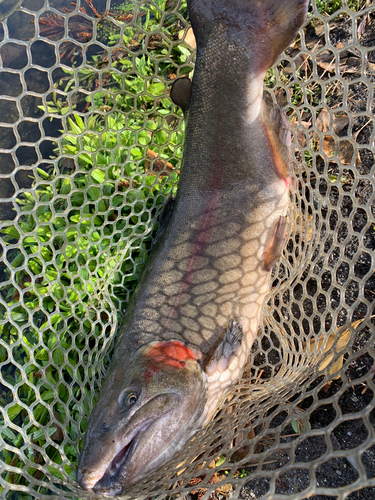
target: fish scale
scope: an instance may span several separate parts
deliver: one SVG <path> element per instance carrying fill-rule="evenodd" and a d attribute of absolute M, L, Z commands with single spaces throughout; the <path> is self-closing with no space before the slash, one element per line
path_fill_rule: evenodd
<path fill-rule="evenodd" d="M 197 61 L 191 87 L 184 82 L 185 96 L 180 99 L 187 122 L 183 164 L 178 193 L 164 233 L 158 240 L 124 319 L 102 394 L 89 422 L 78 470 L 78 480 L 82 487 L 106 495 L 117 495 L 159 467 L 181 449 L 191 436 L 213 417 L 220 401 L 240 376 L 258 329 L 263 301 L 268 290 L 272 266 L 280 254 L 285 233 L 285 218 L 288 206 L 290 181 L 289 136 L 286 119 L 276 110 L 269 110 L 262 98 L 264 73 L 292 40 L 306 15 L 308 0 L 259 1 L 255 0 L 189 0 L 189 14 L 197 41 Z"/>

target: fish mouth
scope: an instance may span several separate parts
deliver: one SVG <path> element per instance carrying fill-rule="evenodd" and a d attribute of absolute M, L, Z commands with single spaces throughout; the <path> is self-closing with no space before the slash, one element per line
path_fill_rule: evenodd
<path fill-rule="evenodd" d="M 144 456 L 145 444 L 150 438 L 150 428 L 160 425 L 161 418 L 175 408 L 179 399 L 178 395 L 173 393 L 164 393 L 156 396 L 145 403 L 131 416 L 129 420 L 119 424 L 115 434 L 102 444 L 101 450 L 94 442 L 94 447 L 87 446 L 78 471 L 78 482 L 85 490 L 92 490 L 105 496 L 112 496 L 119 495 L 122 491 L 136 482 L 143 477 L 145 468 L 144 463 Z"/>
<path fill-rule="evenodd" d="M 150 426 L 154 419 L 150 419 L 150 421 L 143 425 L 132 433 L 126 444 L 120 449 L 111 461 L 103 475 L 95 484 L 91 489 L 96 493 L 100 493 L 104 495 L 112 496 L 120 494 L 124 487 L 124 470 L 136 447 L 143 432 Z"/>
<path fill-rule="evenodd" d="M 114 477 L 118 473 L 125 463 L 129 455 L 131 447 L 135 447 L 136 444 L 135 441 L 139 433 L 137 433 L 135 437 L 129 441 L 129 443 L 125 445 L 119 453 L 114 457 L 102 478 L 104 481 L 106 477 Z"/>
<path fill-rule="evenodd" d="M 190 438 L 192 431 L 201 415 L 206 398 L 194 396 L 192 405 L 191 398 L 184 398 L 185 393 L 172 390 L 142 401 L 132 414 L 128 415 L 125 412 L 111 422 L 109 416 L 104 413 L 103 406 L 99 408 L 102 414 L 92 415 L 92 420 L 83 445 L 77 472 L 77 481 L 82 488 L 104 496 L 117 496 L 153 472 L 162 464 L 171 458 L 174 452 L 180 449 L 186 441 Z"/>

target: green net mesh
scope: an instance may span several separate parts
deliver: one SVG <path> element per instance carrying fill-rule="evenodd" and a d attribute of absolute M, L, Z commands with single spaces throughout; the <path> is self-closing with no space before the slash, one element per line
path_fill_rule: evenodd
<path fill-rule="evenodd" d="M 171 81 L 194 71 L 195 47 L 184 0 L 118 1 L 3 0 L 0 4 L 0 317 L 0 497 L 5 499 L 100 498 L 79 489 L 75 477 L 76 463 L 88 417 L 98 395 L 119 323 L 148 257 L 163 203 L 177 188 L 184 135 L 182 112 L 168 99 Z M 250 499 L 374 499 L 375 492 L 374 344 L 372 339 L 375 289 L 372 253 L 375 247 L 374 156 L 375 7 L 365 0 L 316 2 L 311 5 L 308 22 L 294 43 L 266 75 L 266 97 L 285 110 L 292 126 L 295 188 L 289 214 L 287 243 L 279 263 L 275 267 L 259 333 L 243 376 L 210 424 L 172 462 L 130 490 L 127 498 Z"/>

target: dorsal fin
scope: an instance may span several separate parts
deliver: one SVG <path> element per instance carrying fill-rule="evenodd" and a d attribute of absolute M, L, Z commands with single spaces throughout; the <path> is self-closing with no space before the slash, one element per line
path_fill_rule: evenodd
<path fill-rule="evenodd" d="M 190 79 L 186 77 L 182 77 L 174 81 L 170 93 L 170 97 L 173 102 L 177 105 L 185 112 L 190 102 L 191 92 L 192 83 Z"/>

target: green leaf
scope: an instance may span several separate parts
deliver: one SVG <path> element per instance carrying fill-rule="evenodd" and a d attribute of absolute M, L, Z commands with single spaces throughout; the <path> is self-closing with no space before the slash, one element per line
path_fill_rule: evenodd
<path fill-rule="evenodd" d="M 148 76 L 149 72 L 150 65 L 148 63 L 147 65 L 147 60 L 144 54 L 141 58 L 137 58 L 136 61 L 136 65 L 137 69 L 141 75 L 146 76 Z"/>
<path fill-rule="evenodd" d="M 47 464 L 47 468 L 50 473 L 55 477 L 62 480 L 65 480 L 65 478 L 63 474 L 56 468 L 52 466 L 48 465 Z"/>
<path fill-rule="evenodd" d="M 96 169 L 91 172 L 91 177 L 98 183 L 102 183 L 105 181 L 106 177 L 106 175 L 104 171 L 97 169 Z"/>
<path fill-rule="evenodd" d="M 14 433 L 11 429 L 7 427 L 3 427 L 1 431 L 1 434 L 11 441 L 13 443 L 16 439 L 17 436 Z"/>
<path fill-rule="evenodd" d="M 41 177 L 45 179 L 49 179 L 50 177 L 50 175 L 46 172 L 40 168 L 37 167 L 37 172 Z"/>
<path fill-rule="evenodd" d="M 303 430 L 303 426 L 300 420 L 295 420 L 291 422 L 291 425 L 293 429 L 296 434 L 301 434 L 302 430 Z"/>
<path fill-rule="evenodd" d="M 28 314 L 21 308 L 16 308 L 18 309 L 13 309 L 11 312 L 11 316 L 13 320 L 14 321 L 18 323 L 24 323 L 28 321 Z"/>
<path fill-rule="evenodd" d="M 64 356 L 63 352 L 60 348 L 56 348 L 53 352 L 53 356 L 52 354 L 53 360 L 57 366 L 61 366 L 64 362 Z"/>
<path fill-rule="evenodd" d="M 18 404 L 14 404 L 16 405 L 11 406 L 7 411 L 9 419 L 12 420 L 23 410 L 23 407 Z"/>
<path fill-rule="evenodd" d="M 159 96 L 163 94 L 165 90 L 165 85 L 162 83 L 152 83 L 148 85 L 147 90 L 152 96 Z"/>
<path fill-rule="evenodd" d="M 5 227 L 1 229 L 1 232 L 8 235 L 9 236 L 14 239 L 19 240 L 20 236 L 20 234 L 14 226 L 8 226 L 10 227 Z M 8 240 L 5 241 L 9 241 L 9 238 Z M 4 240 L 6 239 L 4 238 L 3 238 Z"/>
<path fill-rule="evenodd" d="M 226 460 L 226 456 L 224 455 L 220 455 L 217 459 L 215 463 L 215 466 L 218 467 L 222 465 Z"/>

